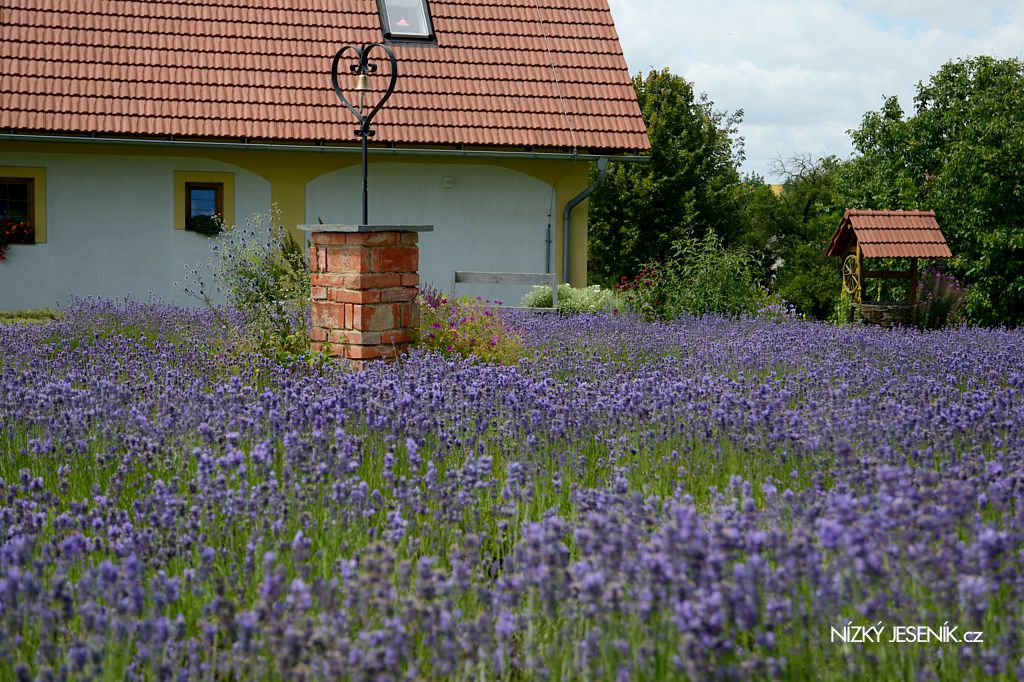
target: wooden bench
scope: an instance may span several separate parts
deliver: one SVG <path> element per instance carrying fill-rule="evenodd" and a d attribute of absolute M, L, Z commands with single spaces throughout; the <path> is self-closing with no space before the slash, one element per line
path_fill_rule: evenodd
<path fill-rule="evenodd" d="M 456 271 L 452 272 L 451 291 L 454 297 L 457 284 L 486 284 L 509 285 L 547 285 L 551 287 L 553 296 L 552 308 L 527 308 L 533 310 L 557 310 L 558 284 L 556 273 L 523 273 Z M 521 306 L 503 306 L 513 308 L 518 308 Z"/>

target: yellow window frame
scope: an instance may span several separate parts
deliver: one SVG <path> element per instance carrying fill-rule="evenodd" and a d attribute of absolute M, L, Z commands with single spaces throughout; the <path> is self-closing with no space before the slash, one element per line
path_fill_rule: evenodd
<path fill-rule="evenodd" d="M 32 180 L 34 235 L 35 244 L 46 243 L 47 239 L 46 218 L 46 176 L 45 167 L 0 166 L 0 177 L 24 178 Z"/>

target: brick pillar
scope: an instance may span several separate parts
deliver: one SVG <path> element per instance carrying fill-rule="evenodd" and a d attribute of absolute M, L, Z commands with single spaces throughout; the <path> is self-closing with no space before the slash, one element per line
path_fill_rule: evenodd
<path fill-rule="evenodd" d="M 391 359 L 409 348 L 414 328 L 419 324 L 419 311 L 415 299 L 418 293 L 418 232 L 429 230 L 430 226 L 377 226 L 303 225 L 299 228 L 312 233 L 310 250 L 312 346 L 357 362 L 379 359 Z"/>

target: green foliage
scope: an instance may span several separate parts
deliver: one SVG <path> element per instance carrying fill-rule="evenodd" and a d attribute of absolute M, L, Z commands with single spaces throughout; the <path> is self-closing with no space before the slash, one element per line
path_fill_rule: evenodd
<path fill-rule="evenodd" d="M 283 357 L 307 355 L 310 351 L 309 336 L 310 275 L 304 251 L 275 219 L 275 211 L 264 215 L 255 215 L 245 227 L 230 226 L 211 246 L 209 265 L 216 284 L 215 289 L 241 317 L 245 338 L 236 340 L 241 348 Z M 185 289 L 216 311 L 213 295 L 196 269 L 191 272 L 194 288 Z M 225 319 L 225 329 L 237 329 L 237 325 Z"/>
<path fill-rule="evenodd" d="M 919 278 L 917 294 L 918 305 L 915 311 L 914 324 L 923 329 L 938 329 L 961 321 L 966 294 L 966 290 L 956 279 L 941 268 L 931 268 L 923 272 Z"/>
<path fill-rule="evenodd" d="M 743 231 L 739 240 L 750 252 L 761 254 L 761 280 L 774 292 L 795 306 L 800 313 L 816 319 L 826 319 L 832 314 L 839 292 L 838 263 L 824 254 L 843 213 L 843 206 L 837 190 L 837 175 L 842 163 L 834 156 L 820 158 L 804 155 L 775 161 L 773 171 L 784 180 L 778 190 L 767 185 L 757 176 L 746 178 L 741 187 L 741 203 L 743 207 Z"/>
<path fill-rule="evenodd" d="M 590 271 L 592 282 L 609 284 L 638 271 L 641 264 L 662 262 L 672 243 L 685 232 L 700 237 L 713 230 L 726 245 L 742 245 L 749 254 L 759 254 L 757 279 L 808 315 L 824 320 L 837 307 L 840 290 L 836 263 L 823 254 L 845 208 L 935 209 L 953 252 L 950 270 L 968 284 L 963 315 L 974 324 L 1024 324 L 1024 186 L 1020 170 L 1024 165 L 1024 61 L 983 57 L 947 62 L 928 83 L 919 84 L 914 113 L 906 117 L 896 97 L 887 99 L 879 111 L 866 114 L 860 127 L 850 133 L 859 156 L 848 162 L 802 155 L 777 164 L 776 172 L 785 180 L 778 194 L 756 176 L 740 181 L 735 167 L 742 158 L 742 140 L 735 135 L 741 112 L 730 116 L 716 111 L 705 96 L 696 96 L 691 83 L 662 69 L 633 79 L 652 145 L 650 164 L 614 165 L 590 203 Z M 647 268 L 637 277 L 651 310 L 670 305 L 662 291 L 667 285 L 642 284 L 654 276 L 665 277 L 660 268 Z"/>
<path fill-rule="evenodd" d="M 592 313 L 620 311 L 622 307 L 622 303 L 613 290 L 605 289 L 597 285 L 593 285 L 583 288 L 575 288 L 566 283 L 558 285 L 558 312 L 563 314 L 570 313 Z M 551 286 L 534 286 L 524 297 L 522 303 L 523 307 L 538 308 L 551 308 L 553 301 Z"/>
<path fill-rule="evenodd" d="M 840 293 L 835 302 L 829 321 L 840 325 L 849 324 L 855 321 L 853 309 L 854 300 L 852 295 L 843 289 Z"/>
<path fill-rule="evenodd" d="M 949 263 L 952 272 L 966 281 L 970 288 L 965 300 L 965 317 L 973 323 L 1021 325 L 1024 321 L 1024 182 L 1020 170 L 1024 165 L 1024 127 L 1020 118 L 1024 107 L 1024 63 L 1019 59 L 998 60 L 986 56 L 946 63 L 927 83 L 919 83 L 914 115 L 905 117 L 895 97 L 887 100 L 880 111 L 866 114 L 860 128 L 852 132 L 854 145 L 860 155 L 845 166 L 842 174 L 850 208 L 934 209 L 955 257 Z"/>
<path fill-rule="evenodd" d="M 879 111 L 865 114 L 860 129 L 850 131 L 854 147 L 861 154 L 847 163 L 841 174 L 844 195 L 850 208 L 911 209 L 921 208 L 919 193 L 926 169 L 921 162 L 913 159 L 915 141 L 910 121 L 905 120 L 897 97 L 889 97 Z"/>
<path fill-rule="evenodd" d="M 741 111 L 730 115 L 716 110 L 706 95 L 696 95 L 691 83 L 665 69 L 634 77 L 633 82 L 652 146 L 650 164 L 614 164 L 608 171 L 605 182 L 589 199 L 589 271 L 592 281 L 608 286 L 618 282 L 622 276 L 636 272 L 640 264 L 661 258 L 668 250 L 672 241 L 686 231 L 700 235 L 712 230 L 732 241 L 739 223 L 736 187 L 740 181 L 737 166 L 742 159 L 742 139 L 737 136 L 737 125 L 743 116 Z"/>
<path fill-rule="evenodd" d="M 829 317 L 841 295 L 841 288 L 838 259 L 826 256 L 824 247 L 818 242 L 811 243 L 797 243 L 791 247 L 771 286 L 771 290 L 793 305 L 799 312 L 814 319 L 823 320 Z"/>
<path fill-rule="evenodd" d="M 33 323 L 39 323 L 48 322 L 58 318 L 60 314 L 47 308 L 43 309 L 36 309 L 9 311 L 0 310 L 0 323 L 14 322 Z"/>
<path fill-rule="evenodd" d="M 633 280 L 624 279 L 619 288 L 626 305 L 646 319 L 673 319 L 683 313 L 698 315 L 709 313 L 732 315 L 755 313 L 770 305 L 779 305 L 781 301 L 773 301 L 767 291 L 758 283 L 756 261 L 743 248 L 726 248 L 718 234 L 710 231 L 698 238 L 686 233 L 672 243 L 669 256 L 664 262 L 647 264 Z"/>
<path fill-rule="evenodd" d="M 187 221 L 186 229 L 209 237 L 215 237 L 224 231 L 223 221 L 220 216 L 202 215 L 191 216 Z"/>
<path fill-rule="evenodd" d="M 909 301 L 909 279 L 886 279 L 870 277 L 862 280 L 861 299 L 866 302 L 887 302 L 900 303 Z M 909 258 L 876 258 L 866 261 L 868 270 L 887 272 L 908 272 L 911 266 Z"/>
<path fill-rule="evenodd" d="M 440 292 L 425 287 L 418 298 L 421 314 L 421 321 L 417 336 L 416 345 L 426 349 L 436 351 L 448 357 L 471 357 L 486 362 L 509 365 L 517 363 L 525 347 L 523 339 L 507 326 L 494 305 L 477 297 L 463 297 L 452 299 Z"/>

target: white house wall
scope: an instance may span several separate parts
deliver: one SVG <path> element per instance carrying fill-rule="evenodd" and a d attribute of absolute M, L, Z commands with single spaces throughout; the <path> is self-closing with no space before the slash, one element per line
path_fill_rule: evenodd
<path fill-rule="evenodd" d="M 420 234 L 420 280 L 443 290 L 450 289 L 452 270 L 499 272 L 545 272 L 547 233 L 553 199 L 553 187 L 535 178 L 511 169 L 485 165 L 388 163 L 372 159 L 369 169 L 369 223 L 374 224 L 432 224 L 435 231 Z M 306 214 L 309 223 L 360 224 L 362 211 L 361 182 L 362 169 L 359 165 L 323 174 L 307 184 L 306 192 Z M 517 306 L 530 287 L 469 285 L 459 284 L 458 294 L 477 295 Z"/>
<path fill-rule="evenodd" d="M 217 171 L 234 173 L 235 221 L 242 224 L 252 214 L 267 212 L 271 205 L 271 183 L 260 175 L 229 163 L 202 158 L 136 154 L 33 152 L 0 152 L 0 166 L 45 167 L 47 243 L 11 246 L 0 268 L 0 309 L 62 307 L 74 296 L 144 299 L 151 294 L 167 302 L 189 305 L 197 303 L 183 291 L 187 266 L 206 264 L 210 239 L 174 228 L 174 171 Z M 374 223 L 435 225 L 435 232 L 421 234 L 421 279 L 447 291 L 453 270 L 545 272 L 547 234 L 554 195 L 552 186 L 525 173 L 497 166 L 455 163 L 441 164 L 391 162 L 370 159 L 370 221 Z M 357 223 L 361 221 L 361 168 L 358 164 L 321 175 L 306 184 L 305 222 Z M 460 285 L 459 292 L 518 304 L 528 287 Z M 559 257 L 552 244 L 551 264 Z"/>
<path fill-rule="evenodd" d="M 145 299 L 151 294 L 165 301 L 188 305 L 196 303 L 175 282 L 184 283 L 187 265 L 207 263 L 210 240 L 198 234 L 174 229 L 174 171 L 225 171 L 234 173 L 236 222 L 242 223 L 250 215 L 269 211 L 271 204 L 271 184 L 252 172 L 211 160 L 122 155 L 0 153 L 0 166 L 44 167 L 46 172 L 47 243 L 23 246 L 11 245 L 6 261 L 0 262 L 0 309 L 61 307 L 73 296 Z"/>

